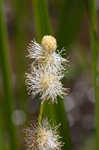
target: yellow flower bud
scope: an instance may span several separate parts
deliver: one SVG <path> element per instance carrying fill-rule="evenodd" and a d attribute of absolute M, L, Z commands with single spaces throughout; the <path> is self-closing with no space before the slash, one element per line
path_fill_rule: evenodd
<path fill-rule="evenodd" d="M 50 52 L 48 53 L 53 53 L 56 49 L 57 48 L 57 44 L 56 40 L 53 36 L 49 35 L 45 35 L 42 39 L 41 43 L 43 50 Z"/>

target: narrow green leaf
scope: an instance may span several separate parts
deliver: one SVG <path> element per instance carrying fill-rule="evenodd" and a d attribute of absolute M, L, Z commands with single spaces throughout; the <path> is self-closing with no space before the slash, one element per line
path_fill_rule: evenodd
<path fill-rule="evenodd" d="M 47 7 L 47 1 L 45 0 L 39 0 L 41 1 L 37 0 L 32 0 L 33 2 L 34 8 L 33 6 L 34 10 L 35 24 L 36 28 L 35 26 L 36 30 L 37 38 L 40 43 L 42 36 L 46 34 L 50 34 L 51 32 L 51 30 L 49 22 L 48 11 L 46 5 Z"/>
<path fill-rule="evenodd" d="M 17 140 L 16 135 L 16 129 L 12 121 L 13 105 L 14 107 L 13 100 L 14 100 L 12 88 L 11 81 L 11 74 L 9 61 L 8 54 L 8 43 L 6 27 L 5 22 L 5 18 L 3 10 L 3 0 L 0 0 L 0 56 L 1 66 L 3 78 L 4 94 L 5 98 L 4 99 L 4 105 L 2 107 L 4 108 L 5 112 L 5 116 L 6 124 L 9 130 L 10 140 L 11 144 L 10 147 L 11 145 L 11 150 L 18 150 Z"/>
<path fill-rule="evenodd" d="M 64 144 L 63 148 L 61 149 L 63 150 L 67 150 L 65 149 L 72 150 L 72 145 L 69 133 L 69 126 L 65 110 L 64 105 L 63 98 L 62 100 L 59 96 L 58 98 L 58 103 L 52 104 L 47 101 L 46 103 L 45 101 L 43 112 L 44 110 L 43 115 L 43 117 L 47 117 L 48 115 L 48 118 L 58 124 L 61 124 L 60 129 L 59 127 L 60 134 L 62 138 L 62 140 Z"/>
<path fill-rule="evenodd" d="M 80 30 L 80 25 L 82 22 L 84 14 L 85 7 L 84 6 L 84 1 L 82 0 L 62 0 L 61 2 L 61 6 L 62 5 L 58 11 L 60 12 L 59 23 L 58 29 L 57 30 L 57 34 L 59 46 L 61 49 L 64 45 L 64 47 L 68 48 L 75 38 L 76 38 L 77 34 Z"/>
<path fill-rule="evenodd" d="M 3 115 L 1 107 L 0 108 L 0 148 L 1 150 L 5 149 L 3 136 L 4 130 L 4 126 Z M 1 103 L 0 102 L 0 104 L 1 104 Z"/>
<path fill-rule="evenodd" d="M 48 117 L 49 119 L 54 121 L 58 123 L 61 123 L 60 133 L 63 138 L 64 143 L 65 143 L 63 148 L 61 149 L 66 150 L 66 149 L 70 150 L 72 149 L 71 142 L 69 135 L 69 131 L 68 122 L 66 117 L 66 113 L 64 107 L 63 100 L 59 98 L 58 99 L 58 103 L 56 104 L 52 104 L 48 102 L 49 101 L 44 102 L 43 111 L 43 117 Z M 51 34 L 51 28 L 49 22 L 48 12 L 47 7 L 47 1 L 45 0 L 40 0 L 42 1 L 37 0 L 33 0 L 34 4 L 33 2 L 34 8 L 33 6 L 34 10 L 35 22 L 37 35 L 37 39 L 40 41 L 43 35 L 50 34 Z"/>
<path fill-rule="evenodd" d="M 93 75 L 94 89 L 96 104 L 96 150 L 99 150 L 99 84 L 98 82 L 99 78 L 98 63 L 99 47 L 99 39 L 97 33 L 97 26 L 96 15 L 97 17 L 96 12 L 96 2 L 95 0 L 92 0 L 88 1 L 89 14 L 90 24 L 90 39 L 91 43 L 92 55 L 92 65 Z"/>
<path fill-rule="evenodd" d="M 26 31 L 24 31 L 25 25 L 24 27 L 23 22 L 27 22 L 28 21 L 27 16 L 27 9 L 28 11 L 27 6 L 28 6 L 27 3 L 29 3 L 25 0 L 12 0 L 11 3 L 14 15 L 13 29 L 14 46 L 15 46 L 14 49 L 15 58 L 14 59 L 14 64 L 16 76 L 16 80 L 17 96 L 18 96 L 17 99 L 19 99 L 18 104 L 19 102 L 19 106 L 20 108 L 18 109 L 23 109 L 25 112 L 27 109 L 27 103 L 25 87 L 24 82 L 25 63 L 25 59 L 24 54 L 25 54 L 24 50 L 25 50 L 26 43 L 25 43 L 27 35 L 26 36 Z M 19 82 L 20 80 L 20 84 Z"/>

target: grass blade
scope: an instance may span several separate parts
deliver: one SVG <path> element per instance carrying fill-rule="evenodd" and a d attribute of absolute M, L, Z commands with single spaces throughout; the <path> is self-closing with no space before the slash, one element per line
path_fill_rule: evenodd
<path fill-rule="evenodd" d="M 61 49 L 64 45 L 67 49 L 76 37 L 78 32 L 79 32 L 80 28 L 80 25 L 82 21 L 82 19 L 84 15 L 84 1 L 82 0 L 62 0 L 61 2 L 62 4 L 60 5 L 62 5 L 59 11 L 60 13 L 59 21 L 59 25 L 57 30 L 57 34 L 59 46 Z"/>
<path fill-rule="evenodd" d="M 28 21 L 27 18 L 28 2 L 23 0 L 22 1 L 18 0 L 12 0 L 12 7 L 14 14 L 15 18 L 14 23 L 14 42 L 15 48 L 14 46 L 15 54 L 15 63 L 16 79 L 16 87 L 18 90 L 18 94 L 16 95 L 18 95 L 17 99 L 19 99 L 19 106 L 20 108 L 18 109 L 21 109 L 25 111 L 27 111 L 27 100 L 25 88 L 24 81 L 25 64 L 24 50 L 25 50 L 26 43 L 25 43 L 27 35 L 26 30 L 24 28 L 24 24 L 22 27 L 23 22 L 27 22 Z M 19 82 L 20 80 L 20 84 Z"/>
<path fill-rule="evenodd" d="M 97 81 L 99 78 L 98 63 L 99 47 L 99 42 L 97 34 L 97 24 L 96 17 L 97 19 L 96 14 L 96 1 L 94 0 L 90 0 L 89 3 L 89 10 L 90 26 L 90 38 L 92 53 L 92 63 L 93 75 L 94 89 L 96 104 L 96 150 L 99 150 L 99 83 L 97 83 Z"/>
<path fill-rule="evenodd" d="M 40 42 L 41 39 L 43 35 L 48 34 L 52 33 L 51 32 L 51 28 L 50 27 L 48 13 L 46 5 L 47 7 L 47 1 L 45 0 L 39 0 L 41 1 L 37 0 L 32 0 L 33 2 L 34 8 L 33 6 L 34 10 L 35 23 L 36 27 L 36 33 L 38 41 Z"/>
<path fill-rule="evenodd" d="M 4 130 L 4 126 L 3 115 L 1 107 L 0 108 L 0 148 L 1 150 L 5 149 L 3 136 Z M 1 104 L 1 103 L 0 102 L 0 104 Z"/>
<path fill-rule="evenodd" d="M 4 93 L 5 96 L 4 101 L 4 105 L 3 105 L 5 112 L 5 117 L 7 126 L 9 130 L 10 138 L 10 142 L 11 150 L 18 150 L 17 140 L 16 135 L 16 129 L 12 121 L 13 104 L 13 99 L 14 101 L 12 88 L 11 81 L 11 74 L 9 61 L 8 56 L 8 43 L 6 27 L 5 22 L 4 18 L 5 19 L 3 11 L 3 0 L 0 0 L 0 58 L 2 71 L 3 77 Z"/>

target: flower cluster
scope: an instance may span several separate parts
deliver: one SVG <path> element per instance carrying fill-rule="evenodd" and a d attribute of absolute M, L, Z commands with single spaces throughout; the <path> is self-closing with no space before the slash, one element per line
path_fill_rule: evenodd
<path fill-rule="evenodd" d="M 57 96 L 62 96 L 67 93 L 67 89 L 63 88 L 61 81 L 64 76 L 63 73 L 65 69 L 64 63 L 65 64 L 67 64 L 68 61 L 61 56 L 61 52 L 59 53 L 56 52 L 57 47 L 57 43 L 55 38 L 54 37 L 50 35 L 47 35 L 42 38 L 41 44 L 39 44 L 35 41 L 32 41 L 29 45 L 27 51 L 28 49 L 28 53 L 27 56 L 31 61 L 30 68 L 30 72 L 25 73 L 25 81 L 27 89 L 29 95 L 33 96 L 33 97 L 38 94 L 40 95 L 42 101 L 41 104 L 43 106 L 44 101 L 50 99 L 52 103 L 57 102 Z M 33 122 L 29 127 L 25 128 L 24 132 L 25 136 L 25 142 L 28 150 L 61 150 L 62 146 L 63 146 L 63 142 L 61 141 L 61 137 L 59 136 L 58 131 L 59 126 L 51 126 L 48 120 L 49 119 L 42 119 L 42 112 L 41 110 L 39 116 L 41 117 L 40 121 L 38 118 L 38 122 L 36 121 Z"/>
<path fill-rule="evenodd" d="M 38 129 L 37 122 L 35 125 L 34 123 L 30 126 L 24 129 L 25 138 L 25 142 L 28 150 L 61 150 L 61 148 L 63 145 L 62 141 L 61 143 L 61 138 L 58 134 L 58 130 L 59 126 L 51 126 L 48 121 L 48 119 L 44 119 L 46 120 L 42 120 L 42 122 L 40 124 Z"/>
<path fill-rule="evenodd" d="M 29 45 L 27 51 L 28 49 L 28 53 L 27 56 L 31 61 L 30 73 L 26 73 L 25 76 L 25 81 L 28 93 L 30 95 L 34 96 L 39 93 L 43 103 L 46 99 L 47 100 L 51 99 L 52 103 L 57 102 L 57 96 L 63 96 L 66 92 L 67 89 L 64 89 L 62 85 L 61 80 L 63 77 L 63 71 L 65 70 L 64 63 L 65 65 L 68 61 L 67 59 L 63 58 L 62 59 L 61 52 L 56 54 L 57 44 L 56 40 L 53 36 L 49 35 L 47 35 L 42 38 L 41 44 L 39 44 L 35 41 L 32 41 Z"/>

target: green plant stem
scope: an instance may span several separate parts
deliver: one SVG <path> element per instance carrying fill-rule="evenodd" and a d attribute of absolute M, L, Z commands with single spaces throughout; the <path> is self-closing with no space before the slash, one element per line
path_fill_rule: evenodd
<path fill-rule="evenodd" d="M 43 111 L 44 105 L 45 104 L 41 103 L 40 108 L 40 110 L 38 120 L 39 125 L 40 124 L 42 120 Z"/>
<path fill-rule="evenodd" d="M 8 43 L 6 27 L 5 22 L 5 17 L 3 11 L 3 0 L 0 0 L 0 58 L 2 71 L 3 77 L 4 94 L 5 98 L 4 99 L 4 105 L 3 105 L 5 112 L 5 116 L 6 124 L 8 128 L 10 137 L 10 144 L 11 150 L 18 150 L 17 140 L 16 135 L 16 129 L 12 121 L 13 105 L 14 107 L 13 100 L 14 100 L 13 95 L 12 87 L 11 82 L 11 74 L 9 61 L 8 56 Z"/>
<path fill-rule="evenodd" d="M 94 0 L 89 0 L 89 9 L 90 25 L 90 38 L 91 42 L 92 56 L 92 63 L 93 75 L 94 89 L 96 104 L 96 150 L 99 150 L 99 83 L 97 83 L 97 79 L 99 78 L 98 66 L 98 62 L 99 46 L 99 42 L 97 34 L 97 24 L 96 17 L 97 19 L 96 14 L 96 1 Z"/>

